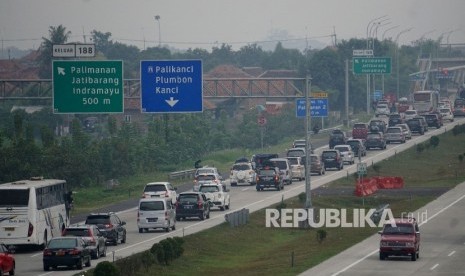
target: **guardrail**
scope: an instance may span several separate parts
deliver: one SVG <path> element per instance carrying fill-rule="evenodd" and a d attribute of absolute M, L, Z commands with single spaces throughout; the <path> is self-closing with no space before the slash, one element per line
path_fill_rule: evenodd
<path fill-rule="evenodd" d="M 191 170 L 178 171 L 172 172 L 168 174 L 168 178 L 171 180 L 172 179 L 184 179 L 188 178 L 193 179 L 195 174 L 196 169 L 189 169 Z"/>

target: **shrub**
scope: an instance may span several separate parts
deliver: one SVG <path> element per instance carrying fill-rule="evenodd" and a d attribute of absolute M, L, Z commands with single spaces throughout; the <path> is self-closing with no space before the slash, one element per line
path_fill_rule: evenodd
<path fill-rule="evenodd" d="M 164 264 L 165 262 L 165 255 L 163 247 L 160 243 L 156 243 L 151 247 L 150 251 L 156 258 L 159 264 Z"/>
<path fill-rule="evenodd" d="M 317 238 L 317 240 L 320 244 L 321 243 L 326 239 L 327 234 L 326 230 L 320 229 L 316 232 Z"/>
<path fill-rule="evenodd" d="M 171 243 L 174 255 L 173 256 L 174 258 L 178 258 L 183 254 L 184 250 L 185 249 L 181 246 L 184 242 L 185 241 L 181 238 L 179 237 L 171 238 L 171 237 L 166 240 L 170 243 Z"/>
<path fill-rule="evenodd" d="M 431 146 L 435 148 L 436 147 L 439 145 L 439 137 L 435 136 L 433 136 L 430 138 L 430 142 L 429 142 Z"/>
<path fill-rule="evenodd" d="M 108 261 L 105 261 L 98 263 L 93 273 L 93 275 L 100 276 L 119 276 L 120 274 L 116 266 L 112 263 Z"/>
<path fill-rule="evenodd" d="M 168 265 L 174 260 L 175 252 L 174 252 L 172 243 L 166 239 L 164 241 L 163 239 L 160 243 L 163 249 L 164 253 L 164 264 L 167 265 Z"/>
<path fill-rule="evenodd" d="M 423 152 L 425 150 L 425 146 L 421 143 L 416 146 L 416 151 L 419 153 Z"/>

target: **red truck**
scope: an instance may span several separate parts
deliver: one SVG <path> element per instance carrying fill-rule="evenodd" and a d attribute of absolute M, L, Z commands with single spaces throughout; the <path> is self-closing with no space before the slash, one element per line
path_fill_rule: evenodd
<path fill-rule="evenodd" d="M 379 259 L 384 260 L 390 256 L 409 256 L 413 262 L 419 258 L 420 244 L 420 233 L 418 225 L 414 218 L 398 218 L 393 221 L 396 223 L 388 222 L 384 225 L 383 230 L 378 232 L 381 236 L 379 254 Z"/>
<path fill-rule="evenodd" d="M 353 125 L 352 134 L 352 138 L 355 139 L 359 139 L 366 140 L 368 132 L 369 127 L 367 123 L 356 123 Z"/>

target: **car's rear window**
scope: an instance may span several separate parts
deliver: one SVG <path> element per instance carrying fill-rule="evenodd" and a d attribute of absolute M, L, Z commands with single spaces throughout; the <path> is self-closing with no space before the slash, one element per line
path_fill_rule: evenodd
<path fill-rule="evenodd" d="M 336 149 L 340 152 L 344 152 L 349 151 L 349 148 L 347 147 L 335 147 L 335 149 Z"/>
<path fill-rule="evenodd" d="M 275 172 L 274 170 L 260 170 L 259 174 L 261 175 L 268 176 L 272 176 L 276 173 Z"/>
<path fill-rule="evenodd" d="M 399 128 L 388 128 L 387 132 L 390 133 L 400 133 L 403 131 Z"/>
<path fill-rule="evenodd" d="M 215 180 L 215 176 L 211 175 L 199 175 L 198 177 L 197 175 L 197 180 L 200 181 Z"/>
<path fill-rule="evenodd" d="M 249 165 L 245 164 L 238 164 L 234 165 L 232 169 L 235 170 L 240 171 L 244 170 L 248 170 L 250 169 Z"/>
<path fill-rule="evenodd" d="M 66 238 L 68 239 L 54 239 L 50 241 L 47 247 L 52 249 L 61 248 L 73 248 L 77 246 L 77 241 L 76 239 L 72 239 Z"/>
<path fill-rule="evenodd" d="M 89 230 L 86 228 L 66 228 L 64 232 L 64 236 L 89 236 Z"/>
<path fill-rule="evenodd" d="M 197 203 L 198 197 L 197 195 L 193 194 L 188 194 L 184 195 L 180 194 L 178 199 L 181 204 L 186 203 L 193 203 L 193 204 Z"/>
<path fill-rule="evenodd" d="M 144 189 L 144 192 L 151 192 L 166 191 L 166 189 L 165 185 L 146 185 Z"/>
<path fill-rule="evenodd" d="M 199 190 L 200 192 L 207 193 L 212 193 L 219 192 L 219 187 L 217 186 L 201 186 Z"/>
<path fill-rule="evenodd" d="M 273 164 L 274 162 L 275 166 L 282 170 L 286 169 L 288 168 L 287 163 L 286 161 L 274 161 Z"/>
<path fill-rule="evenodd" d="M 298 163 L 298 162 L 297 158 L 289 158 L 288 161 L 290 165 L 297 165 Z"/>
<path fill-rule="evenodd" d="M 322 156 L 325 158 L 335 158 L 337 156 L 336 152 L 323 152 Z"/>
<path fill-rule="evenodd" d="M 164 202 L 160 201 L 144 201 L 140 203 L 139 210 L 144 211 L 151 211 L 164 210 Z"/>
<path fill-rule="evenodd" d="M 368 134 L 367 139 L 376 139 L 380 138 L 380 135 L 375 133 L 370 133 L 372 134 Z"/>
<path fill-rule="evenodd" d="M 354 124 L 353 128 L 356 129 L 365 129 L 368 127 L 364 124 Z"/>
<path fill-rule="evenodd" d="M 110 220 L 109 216 L 89 216 L 86 220 L 85 224 L 105 224 L 109 222 Z"/>

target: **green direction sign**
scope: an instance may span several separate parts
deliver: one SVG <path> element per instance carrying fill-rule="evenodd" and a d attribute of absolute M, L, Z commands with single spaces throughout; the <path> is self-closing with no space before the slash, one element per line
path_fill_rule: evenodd
<path fill-rule="evenodd" d="M 353 72 L 356 74 L 391 74 L 391 57 L 353 57 Z"/>
<path fill-rule="evenodd" d="M 53 105 L 54 113 L 123 113 L 123 108 L 124 91 L 123 88 L 123 68 L 122 61 L 61 61 L 53 61 Z"/>

